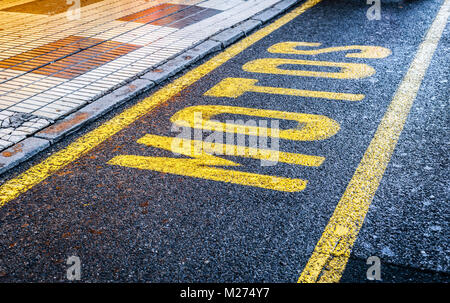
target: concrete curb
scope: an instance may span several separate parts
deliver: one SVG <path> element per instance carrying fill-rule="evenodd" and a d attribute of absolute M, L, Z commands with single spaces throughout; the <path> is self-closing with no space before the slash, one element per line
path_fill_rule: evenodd
<path fill-rule="evenodd" d="M 262 22 L 259 20 L 250 19 L 246 21 L 245 21 L 235 27 L 240 30 L 246 35 L 247 35 L 252 31 L 258 28 L 262 25 Z"/>
<path fill-rule="evenodd" d="M 211 40 L 220 42 L 223 48 L 227 47 L 228 46 L 239 39 L 240 38 L 244 36 L 244 32 L 235 26 L 234 28 L 230 28 L 210 38 Z"/>
<path fill-rule="evenodd" d="M 272 7 L 260 13 L 259 13 L 250 19 L 258 20 L 262 21 L 264 23 L 274 18 L 283 12 L 285 11 L 278 9 Z"/>
<path fill-rule="evenodd" d="M 134 80 L 118 88 L 74 112 L 42 130 L 8 148 L 0 153 L 0 175 L 61 140 L 78 129 L 93 121 L 138 95 L 147 91 L 208 55 L 224 48 L 235 42 L 252 31 L 286 11 L 304 0 L 284 0 L 244 21 L 215 35 L 178 55 L 137 78 L 133 76 Z"/>
<path fill-rule="evenodd" d="M 72 133 L 84 125 L 102 116 L 135 96 L 148 90 L 155 86 L 155 83 L 151 81 L 143 79 L 136 79 L 130 83 L 99 99 L 91 103 L 54 124 L 35 134 L 34 136 L 38 138 L 47 140 L 52 144 L 60 140 L 66 136 Z"/>
<path fill-rule="evenodd" d="M 10 169 L 23 162 L 50 146 L 50 141 L 43 139 L 33 137 L 29 137 L 22 141 L 3 151 L 0 155 L 0 174 L 1 174 Z"/>
<path fill-rule="evenodd" d="M 209 54 L 216 51 L 220 50 L 221 46 L 219 42 L 210 40 L 208 40 L 186 51 L 180 55 L 159 66 L 153 70 L 146 73 L 139 78 L 146 79 L 158 84 L 162 82 L 168 78 L 174 75 Z"/>

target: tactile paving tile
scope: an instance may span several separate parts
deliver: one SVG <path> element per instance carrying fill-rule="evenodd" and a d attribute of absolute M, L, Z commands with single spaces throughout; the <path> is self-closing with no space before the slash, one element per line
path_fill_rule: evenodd
<path fill-rule="evenodd" d="M 2 128 L 0 151 L 11 144 L 15 143 L 55 120 L 74 111 L 111 90 L 124 84 L 130 79 L 147 71 L 206 38 L 243 20 L 280 1 L 278 0 L 86 0 L 81 0 L 80 19 L 67 19 L 66 11 L 74 4 L 67 4 L 65 0 L 0 0 L 0 111 L 0 122 L 6 126 Z M 18 127 L 14 123 L 7 127 L 7 113 L 21 117 L 28 114 L 31 118 Z M 40 124 L 32 120 L 38 118 L 47 123 Z"/>
<path fill-rule="evenodd" d="M 141 47 L 140 46 L 112 41 L 108 41 L 92 38 L 88 38 L 73 36 L 72 36 L 50 43 L 4 60 L 0 61 L 0 68 L 9 68 L 14 70 L 27 71 L 39 74 L 67 79 L 71 79 L 87 72 Z"/>
<path fill-rule="evenodd" d="M 70 7 L 73 7 L 74 4 L 67 4 L 67 0 L 36 0 L 31 2 L 30 2 L 3 9 L 1 11 L 10 12 L 23 13 L 34 14 L 53 15 L 61 13 L 67 12 Z M 99 2 L 104 0 L 80 0 L 80 7 L 82 7 Z"/>
<path fill-rule="evenodd" d="M 128 21 L 162 26 L 166 26 L 176 28 L 182 28 L 198 22 L 222 12 L 223 11 L 219 10 L 192 5 L 191 6 L 179 4 L 165 3 L 137 13 L 129 15 L 119 19 L 119 21 Z"/>

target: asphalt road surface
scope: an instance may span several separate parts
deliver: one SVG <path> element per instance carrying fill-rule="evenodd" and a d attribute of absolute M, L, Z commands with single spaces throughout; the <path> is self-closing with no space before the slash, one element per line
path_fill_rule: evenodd
<path fill-rule="evenodd" d="M 449 1 L 381 2 L 381 20 L 368 20 L 366 13 L 370 6 L 363 1 L 307 1 L 220 53 L 214 54 L 192 68 L 85 128 L 2 177 L 0 219 L 0 282 L 67 281 L 68 257 L 78 256 L 81 266 L 81 282 L 164 282 L 369 282 L 367 272 L 376 278 L 378 257 L 381 282 L 449 282 L 449 223 L 448 116 L 450 56 L 450 29 L 447 23 Z M 255 142 L 252 130 L 269 133 L 267 148 L 263 140 Z M 174 150 L 182 135 L 188 148 Z M 271 162 L 264 161 L 262 151 L 269 150 Z M 238 119 L 254 128 L 237 127 Z M 266 129 L 279 123 L 280 132 Z M 246 139 L 239 143 L 225 139 L 236 138 Z M 198 147 L 202 141 L 206 143 L 202 152 Z M 240 154 L 235 144 L 244 146 Z"/>

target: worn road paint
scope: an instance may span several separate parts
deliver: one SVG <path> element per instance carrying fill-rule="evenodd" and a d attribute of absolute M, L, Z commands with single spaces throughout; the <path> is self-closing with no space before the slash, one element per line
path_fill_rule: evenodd
<path fill-rule="evenodd" d="M 430 62 L 446 25 L 450 12 L 450 0 L 445 0 L 419 48 L 403 80 L 398 88 L 388 109 L 382 119 L 372 140 L 334 212 L 314 250 L 312 255 L 297 282 L 338 282 L 341 277 L 347 263 L 352 248 L 382 177 L 393 152 Z"/>
<path fill-rule="evenodd" d="M 257 187 L 280 191 L 294 192 L 303 190 L 306 186 L 307 180 L 271 176 L 219 168 L 213 166 L 240 166 L 239 164 L 213 156 L 212 154 L 221 155 L 229 155 L 308 166 L 318 166 L 324 161 L 322 157 L 282 152 L 275 150 L 242 146 L 231 144 L 222 144 L 223 133 L 234 133 L 269 138 L 280 138 L 290 140 L 301 140 L 305 141 L 322 140 L 334 135 L 339 131 L 339 124 L 326 116 L 261 109 L 216 105 L 201 105 L 184 108 L 173 115 L 170 121 L 176 126 L 186 128 L 189 132 L 173 138 L 148 134 L 136 142 L 170 151 L 175 154 L 181 154 L 195 159 L 159 157 L 147 157 L 135 155 L 123 155 L 117 156 L 110 160 L 108 164 L 156 171 L 223 182 Z M 231 114 L 274 119 L 292 120 L 298 122 L 299 128 L 282 130 L 252 125 L 229 123 L 211 120 L 215 116 L 222 114 Z M 191 140 L 191 129 L 196 129 L 217 131 L 221 139 L 213 142 L 198 140 Z"/>
<path fill-rule="evenodd" d="M 257 59 L 249 62 L 243 65 L 243 70 L 249 72 L 271 74 L 288 75 L 293 76 L 314 77 L 341 79 L 359 79 L 369 77 L 375 74 L 375 69 L 366 64 L 359 63 L 337 62 L 306 60 L 280 58 L 265 58 L 261 59 Z M 341 72 L 329 72 L 305 70 L 280 68 L 281 65 L 296 65 L 315 66 L 339 68 Z"/>
<path fill-rule="evenodd" d="M 285 88 L 264 86 L 257 86 L 258 79 L 238 78 L 225 78 L 205 93 L 204 96 L 236 98 L 247 92 L 256 92 L 260 93 L 284 95 L 314 98 L 319 98 L 335 100 L 354 101 L 359 101 L 365 98 L 365 94 L 338 93 L 334 92 L 318 91 Z"/>
<path fill-rule="evenodd" d="M 177 125 L 192 128 L 200 128 L 204 130 L 218 130 L 229 133 L 238 133 L 246 135 L 254 135 L 258 136 L 262 135 L 270 137 L 276 137 L 287 140 L 302 141 L 308 141 L 323 140 L 335 135 L 339 131 L 340 127 L 339 123 L 332 119 L 322 115 L 299 113 L 262 109 L 217 105 L 199 105 L 185 108 L 174 114 L 171 118 L 171 122 Z M 244 125 L 232 123 L 226 123 L 209 120 L 213 117 L 220 114 L 231 114 L 282 120 L 289 120 L 298 122 L 298 128 L 292 129 L 274 129 L 257 126 Z M 196 120 L 195 113 L 201 113 L 201 118 Z"/>
<path fill-rule="evenodd" d="M 0 188 L 0 208 L 9 202 L 47 178 L 65 166 L 87 153 L 100 144 L 161 104 L 165 102 L 187 87 L 191 85 L 203 77 L 240 53 L 244 50 L 302 14 L 310 8 L 321 2 L 321 0 L 308 0 L 300 6 L 259 30 L 228 48 L 203 64 L 187 73 L 159 90 L 149 97 L 106 122 L 99 127 L 79 138 L 64 149 L 60 150 L 18 176 L 4 183 Z"/>
<path fill-rule="evenodd" d="M 152 157 L 132 155 L 123 155 L 117 156 L 110 160 L 108 164 L 140 169 L 144 169 L 222 182 L 231 183 L 268 189 L 279 191 L 292 192 L 296 192 L 304 190 L 308 180 L 272 176 L 220 168 L 213 166 L 232 166 L 236 167 L 241 165 L 232 161 L 217 157 L 211 154 L 215 150 L 219 149 L 222 151 L 231 149 L 238 155 L 238 146 L 234 145 L 230 146 L 226 144 L 209 143 L 197 140 L 182 140 L 175 138 L 148 134 L 136 142 L 146 145 L 159 148 L 193 158 L 194 159 L 166 157 Z M 240 156 L 257 159 L 270 159 L 273 152 L 278 154 L 278 161 L 288 163 L 310 166 L 318 166 L 323 162 L 323 158 L 305 155 L 288 153 L 270 150 L 266 150 L 244 147 L 243 152 Z M 175 140 L 178 142 L 184 142 L 183 147 L 173 142 Z M 173 148 L 178 145 L 178 149 Z"/>
<path fill-rule="evenodd" d="M 381 59 L 386 57 L 390 55 L 391 51 L 386 48 L 378 46 L 368 46 L 354 45 L 335 47 L 330 47 L 321 49 L 305 50 L 301 50 L 297 48 L 300 46 L 317 47 L 321 45 L 321 43 L 299 42 L 295 42 L 290 41 L 278 43 L 268 48 L 268 52 L 273 53 L 293 54 L 298 55 L 317 55 L 325 53 L 345 51 L 354 50 L 358 50 L 361 52 L 355 52 L 347 53 L 345 57 L 355 58 L 376 59 Z"/>

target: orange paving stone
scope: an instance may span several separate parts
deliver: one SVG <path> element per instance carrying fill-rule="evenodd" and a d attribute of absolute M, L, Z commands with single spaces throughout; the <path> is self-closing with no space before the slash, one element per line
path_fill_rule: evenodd
<path fill-rule="evenodd" d="M 56 120 L 86 103 L 94 100 L 119 84 L 128 82 L 134 77 L 151 69 L 222 30 L 231 27 L 281 0 L 80 0 L 81 9 L 78 15 L 69 14 L 69 8 L 75 9 L 74 1 L 58 0 L 0 0 L 0 122 L 5 116 L 23 113 L 35 115 L 43 119 Z M 19 139 L 12 142 L 8 141 L 5 145 L 0 143 L 0 151 L 9 144 L 16 143 Z"/>
<path fill-rule="evenodd" d="M 165 3 L 167 4 L 162 4 L 143 11 L 120 18 L 119 21 L 123 21 L 145 23 L 153 25 L 166 26 L 176 28 L 182 28 L 186 26 L 191 25 L 221 12 L 220 10 L 205 8 L 193 5 L 192 6 L 179 4 Z"/>
<path fill-rule="evenodd" d="M 67 0 L 37 0 L 34 1 L 18 5 L 1 10 L 1 11 L 10 12 L 23 13 L 34 14 L 53 15 L 66 12 L 69 8 L 73 6 L 73 4 L 69 5 L 67 4 Z M 104 0 L 80 0 L 80 7 L 86 6 L 92 4 L 103 1 Z"/>
<path fill-rule="evenodd" d="M 0 68 L 9 68 L 13 70 L 26 71 L 34 73 L 67 79 L 71 79 L 85 73 L 139 48 L 141 46 L 111 41 L 107 41 L 99 39 L 79 37 L 80 36 L 69 36 L 69 37 L 59 40 L 23 53 L 4 60 L 0 61 Z"/>

